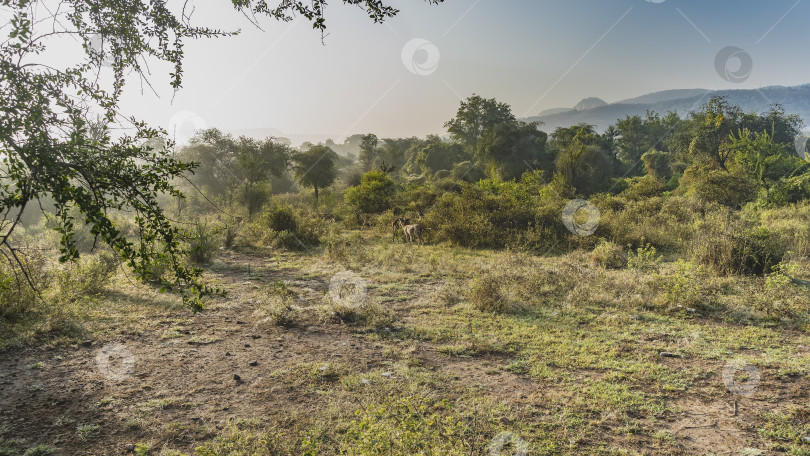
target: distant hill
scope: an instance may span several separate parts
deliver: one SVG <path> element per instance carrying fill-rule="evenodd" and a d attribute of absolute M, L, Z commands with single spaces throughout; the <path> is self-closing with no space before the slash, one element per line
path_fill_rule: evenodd
<path fill-rule="evenodd" d="M 644 115 L 648 109 L 663 115 L 671 111 L 683 116 L 688 112 L 699 108 L 715 95 L 725 96 L 730 103 L 738 105 L 745 111 L 765 112 L 772 103 L 781 104 L 787 112 L 800 115 L 806 123 L 810 123 L 810 84 L 790 87 L 772 86 L 759 89 L 710 91 L 703 89 L 685 89 L 657 92 L 614 103 L 601 105 L 597 101 L 593 107 L 585 109 L 565 109 L 547 110 L 538 115 L 524 120 L 542 122 L 541 129 L 550 132 L 559 127 L 565 127 L 582 123 L 595 125 L 598 131 L 602 131 L 617 120 L 629 115 Z"/>
<path fill-rule="evenodd" d="M 586 98 L 580 101 L 578 104 L 574 106 L 574 110 L 578 110 L 579 111 L 593 109 L 601 107 L 607 105 L 605 101 L 598 98 L 592 97 L 590 98 Z"/>

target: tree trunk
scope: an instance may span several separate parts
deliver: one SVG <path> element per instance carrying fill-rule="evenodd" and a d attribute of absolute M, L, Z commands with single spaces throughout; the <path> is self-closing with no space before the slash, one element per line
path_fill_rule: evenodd
<path fill-rule="evenodd" d="M 315 184 L 314 187 L 314 194 L 316 202 L 318 201 L 319 196 L 319 192 L 317 184 Z"/>

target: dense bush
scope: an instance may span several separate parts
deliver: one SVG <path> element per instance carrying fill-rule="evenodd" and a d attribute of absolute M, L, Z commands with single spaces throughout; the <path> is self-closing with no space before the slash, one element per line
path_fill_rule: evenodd
<path fill-rule="evenodd" d="M 771 272 L 773 267 L 781 262 L 786 252 L 783 242 L 774 234 L 765 228 L 752 225 L 743 221 L 730 221 L 719 216 L 713 216 L 699 223 L 691 245 L 691 254 L 693 261 L 697 264 L 703 265 L 720 274 L 748 274 L 761 275 Z"/>
<path fill-rule="evenodd" d="M 713 162 L 698 162 L 687 168 L 680 182 L 680 191 L 689 196 L 693 196 L 703 201 L 714 202 L 730 207 L 739 208 L 745 203 L 756 199 L 758 192 L 758 185 L 753 179 L 739 169 L 723 169 Z"/>
<path fill-rule="evenodd" d="M 289 231 L 294 232 L 299 228 L 295 214 L 290 206 L 280 206 L 278 207 L 267 211 L 266 215 L 267 225 L 271 230 L 278 231 Z"/>
<path fill-rule="evenodd" d="M 628 257 L 621 246 L 609 241 L 602 240 L 593 250 L 590 256 L 591 264 L 595 266 L 600 266 L 609 269 L 620 269 L 626 266 L 628 261 Z"/>
<path fill-rule="evenodd" d="M 535 223 L 535 203 L 540 199 L 531 195 L 528 187 L 514 182 L 500 182 L 486 180 L 476 184 L 461 184 L 461 193 L 445 193 L 427 217 L 427 223 L 435 232 L 435 239 L 442 241 L 449 241 L 455 244 L 470 247 L 497 247 L 504 246 L 515 240 L 518 233 L 532 227 Z"/>
<path fill-rule="evenodd" d="M 344 195 L 345 201 L 361 213 L 380 213 L 390 208 L 391 202 L 395 192 L 395 184 L 384 171 L 371 171 L 363 175 L 360 186 L 348 188 Z"/>

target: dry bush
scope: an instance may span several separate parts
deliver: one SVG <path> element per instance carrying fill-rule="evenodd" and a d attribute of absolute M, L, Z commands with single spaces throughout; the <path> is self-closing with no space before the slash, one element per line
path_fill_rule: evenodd
<path fill-rule="evenodd" d="M 623 268 L 627 265 L 628 259 L 627 255 L 622 247 L 612 242 L 603 240 L 592 250 L 590 257 L 591 266 L 600 266 L 609 269 L 619 269 Z"/>
<path fill-rule="evenodd" d="M 289 290 L 283 282 L 275 282 L 265 291 L 265 295 L 262 297 L 255 314 L 266 321 L 278 326 L 290 327 L 294 326 L 299 317 L 300 310 L 293 305 L 295 301 L 295 294 Z"/>
<path fill-rule="evenodd" d="M 698 223 L 691 245 L 691 257 L 696 264 L 703 265 L 720 274 L 745 274 L 761 275 L 771 272 L 772 268 L 781 262 L 787 251 L 781 239 L 765 228 L 757 226 L 750 222 L 737 219 L 732 215 L 715 214 Z"/>

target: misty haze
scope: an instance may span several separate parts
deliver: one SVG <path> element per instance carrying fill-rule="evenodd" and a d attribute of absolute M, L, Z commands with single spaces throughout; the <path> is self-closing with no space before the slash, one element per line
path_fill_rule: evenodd
<path fill-rule="evenodd" d="M 236 456 L 305 455 L 741 455 L 810 455 L 810 62 L 799 50 L 809 37 L 810 5 L 798 0 L 760 2 L 677 0 L 466 0 L 220 1 L 0 0 L 0 456 L 77 455 Z"/>

